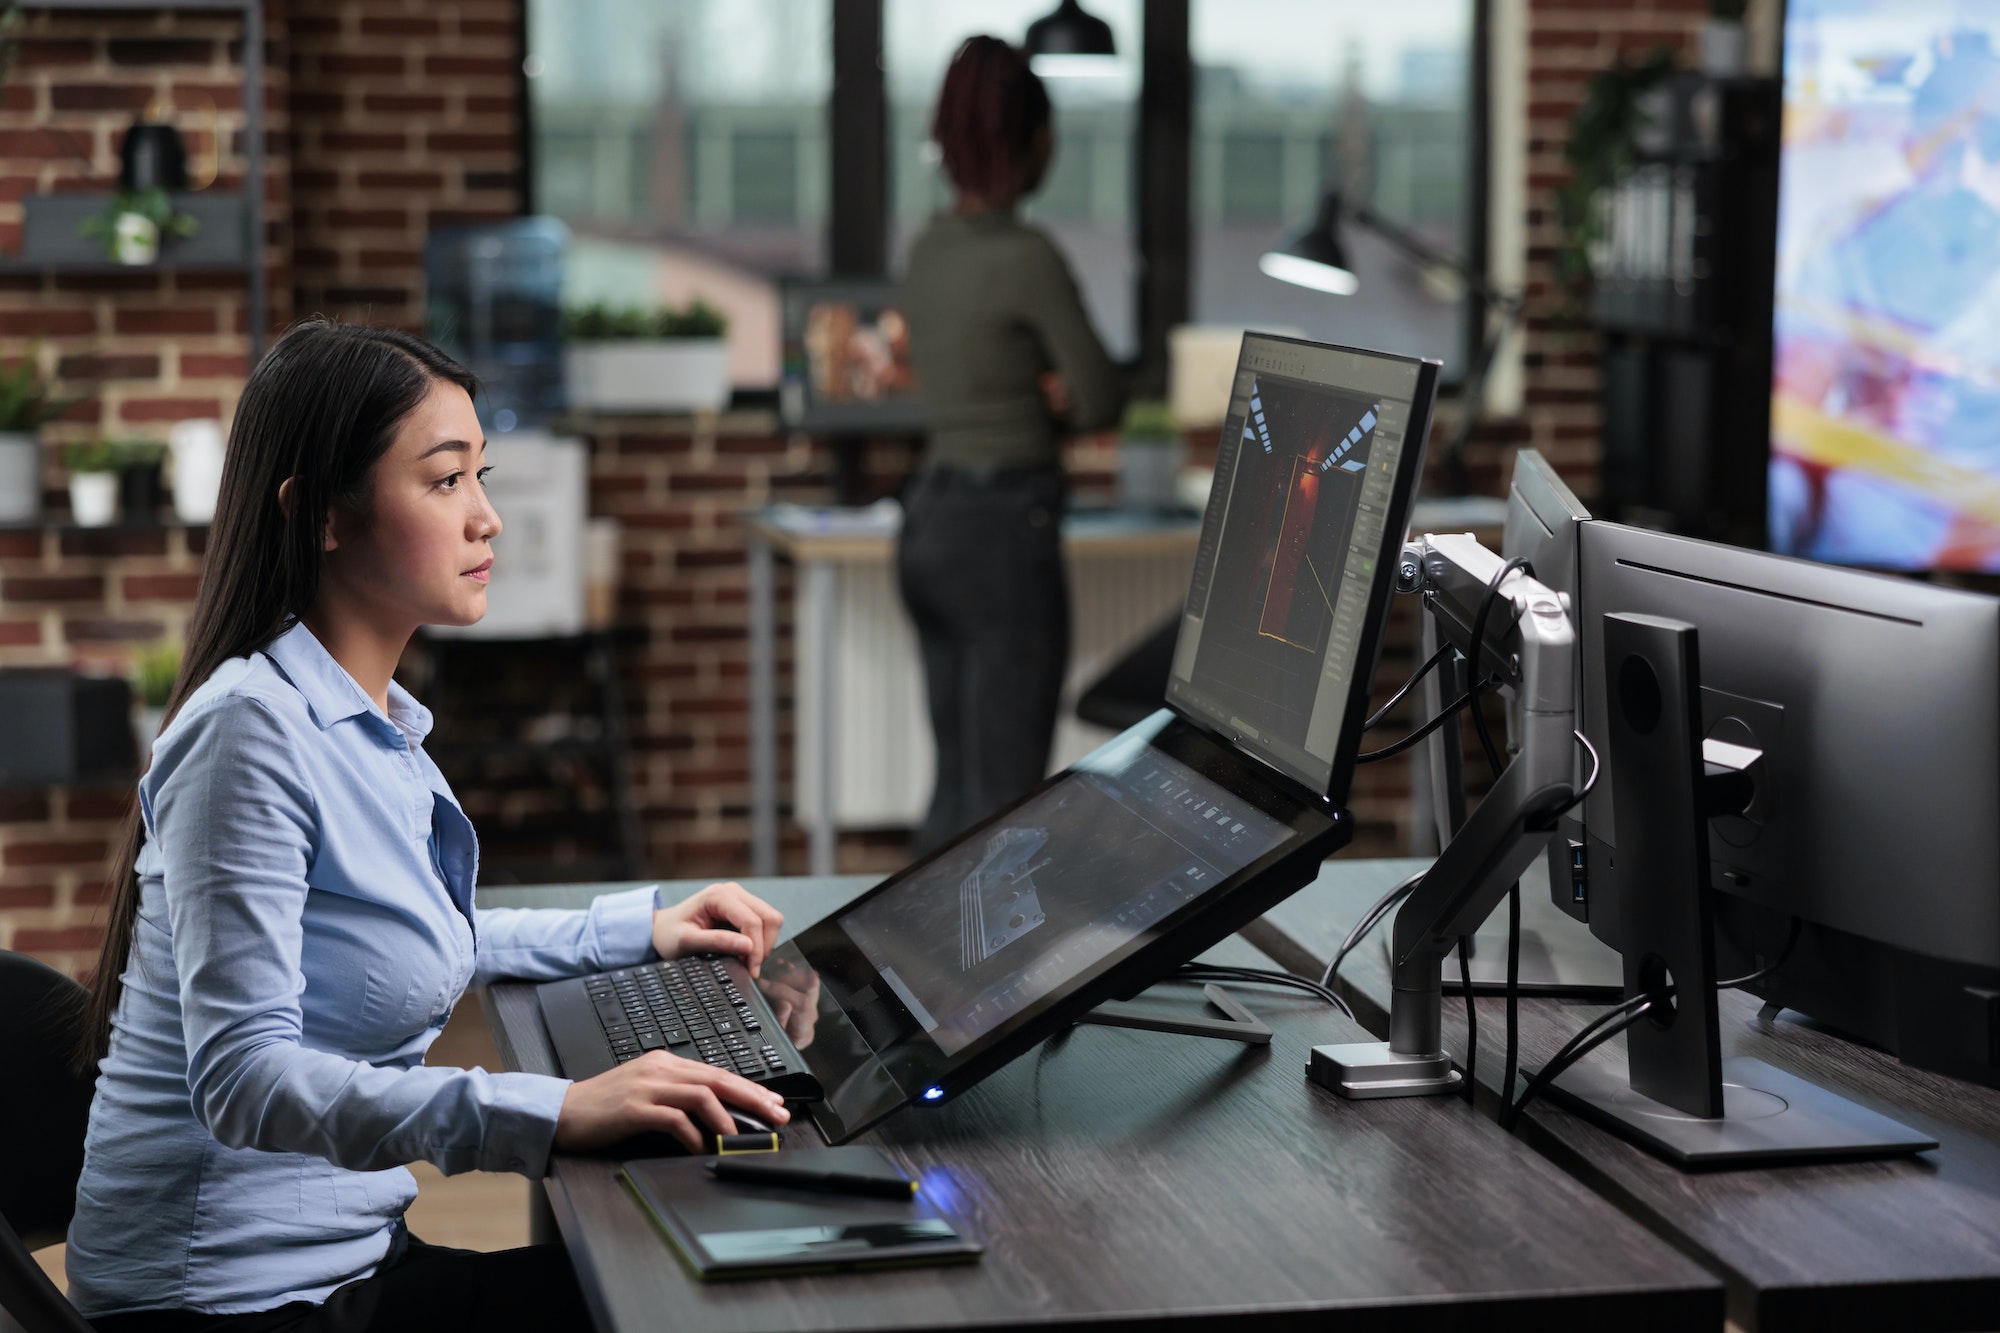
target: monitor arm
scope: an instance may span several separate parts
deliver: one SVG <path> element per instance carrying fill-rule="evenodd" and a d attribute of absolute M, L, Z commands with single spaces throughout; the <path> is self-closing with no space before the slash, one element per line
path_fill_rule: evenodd
<path fill-rule="evenodd" d="M 1496 678 L 1517 696 L 1522 724 L 1510 763 L 1395 916 L 1391 948 L 1392 996 L 1389 1041 L 1315 1047 L 1307 1076 L 1346 1097 L 1367 1098 L 1445 1093 L 1460 1087 L 1461 1077 L 1441 1050 L 1442 962 L 1459 937 L 1475 931 L 1547 844 L 1559 812 L 1573 799 L 1575 632 L 1561 596 L 1518 569 L 1502 580 L 1480 644 L 1472 643 L 1472 626 L 1503 561 L 1467 535 L 1428 535 L 1405 546 L 1398 570 L 1398 590 L 1422 594 L 1440 635 L 1470 660 L 1472 680 Z"/>

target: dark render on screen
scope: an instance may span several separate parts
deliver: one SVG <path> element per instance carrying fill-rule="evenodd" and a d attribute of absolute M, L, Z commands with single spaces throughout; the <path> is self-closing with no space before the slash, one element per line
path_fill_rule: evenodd
<path fill-rule="evenodd" d="M 1334 618 L 1333 602 L 1344 570 L 1380 406 L 1373 398 L 1259 376 L 1253 387 L 1236 454 L 1225 540 L 1216 555 L 1193 677 L 1220 704 L 1295 746 L 1303 748 Z"/>

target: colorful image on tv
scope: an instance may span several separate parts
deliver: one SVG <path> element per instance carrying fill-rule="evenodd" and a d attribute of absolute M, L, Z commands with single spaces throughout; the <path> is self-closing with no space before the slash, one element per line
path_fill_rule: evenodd
<path fill-rule="evenodd" d="M 807 376 L 813 398 L 821 404 L 872 404 L 915 396 L 917 379 L 911 362 L 908 323 L 901 310 L 890 305 L 870 310 L 848 301 L 820 300 L 811 303 L 805 314 L 803 340 Z"/>
<path fill-rule="evenodd" d="M 1831 562 L 1895 569 L 2000 570 L 2000 5 L 1950 0 L 1789 0 L 1784 51 L 1784 151 L 1781 180 L 1769 506 L 1771 548 Z"/>

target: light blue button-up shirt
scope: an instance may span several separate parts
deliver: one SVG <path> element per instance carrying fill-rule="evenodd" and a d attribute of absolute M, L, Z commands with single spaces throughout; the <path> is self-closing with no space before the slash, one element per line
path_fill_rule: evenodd
<path fill-rule="evenodd" d="M 422 746 L 430 713 L 392 682 L 386 717 L 302 624 L 257 653 L 228 662 L 193 694 L 158 742 L 139 791 L 147 838 L 137 864 L 142 897 L 109 1049 L 97 1082 L 67 1259 L 71 1298 L 86 1317 L 152 1307 L 238 1313 L 321 1299 L 380 1264 L 417 1186 L 404 1164 L 424 1159 L 441 1169 L 544 1173 L 567 1081 L 537 1075 L 423 1067 L 423 1056 L 466 987 L 500 976 L 543 980 L 650 958 L 654 889 L 603 897 L 586 912 L 474 909 L 477 845 L 472 827 Z"/>

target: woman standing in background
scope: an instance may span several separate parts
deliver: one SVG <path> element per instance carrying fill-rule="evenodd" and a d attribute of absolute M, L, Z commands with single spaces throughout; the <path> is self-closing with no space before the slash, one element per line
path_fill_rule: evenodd
<path fill-rule="evenodd" d="M 928 461 L 907 490 L 898 558 L 899 587 L 919 633 L 937 755 L 936 789 L 914 847 L 919 856 L 1030 789 L 1045 774 L 1068 651 L 1068 597 L 1059 537 L 1065 494 L 1059 434 L 1113 425 L 1124 403 L 1123 381 L 1091 327 L 1067 264 L 1047 234 L 1016 217 L 1017 205 L 1043 182 L 1054 143 L 1049 98 L 1021 52 L 997 38 L 979 36 L 963 43 L 946 71 L 932 130 L 955 194 L 952 209 L 933 218 L 911 247 L 903 296 L 931 434 Z"/>

